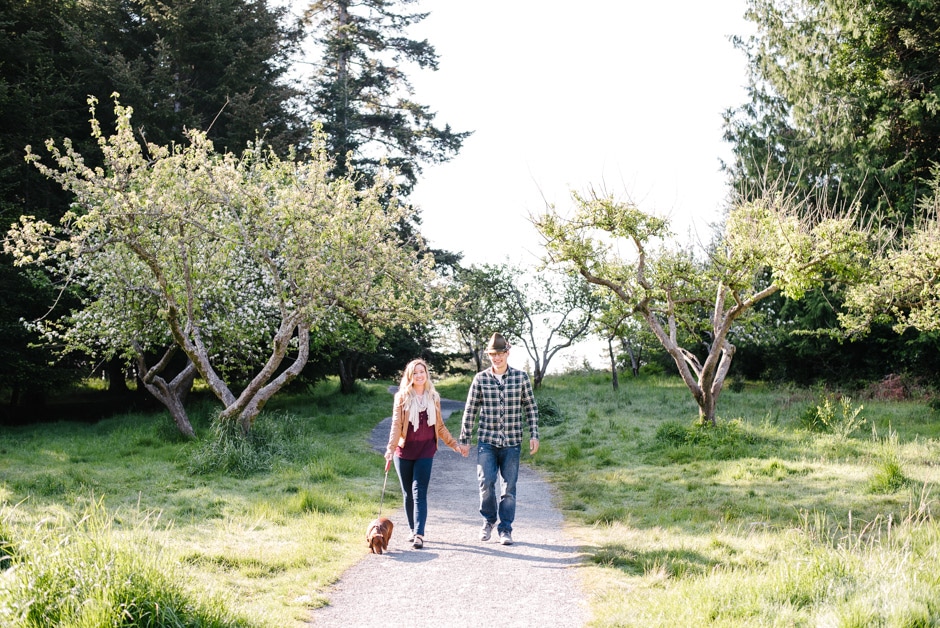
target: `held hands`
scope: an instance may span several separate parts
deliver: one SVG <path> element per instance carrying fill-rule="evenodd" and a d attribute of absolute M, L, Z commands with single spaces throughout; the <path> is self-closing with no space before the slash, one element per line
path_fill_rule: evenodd
<path fill-rule="evenodd" d="M 539 439 L 530 439 L 530 455 L 535 455 L 539 448 Z M 464 457 L 468 457 L 470 449 L 470 447 L 467 443 L 463 445 L 458 445 L 457 451 Z"/>

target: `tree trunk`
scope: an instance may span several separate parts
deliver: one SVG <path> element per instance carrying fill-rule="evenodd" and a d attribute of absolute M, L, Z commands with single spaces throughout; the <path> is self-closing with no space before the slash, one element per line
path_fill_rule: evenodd
<path fill-rule="evenodd" d="M 112 394 L 123 394 L 129 392 L 126 380 L 125 367 L 124 361 L 119 358 L 113 358 L 107 361 L 105 366 L 109 382 L 107 391 Z"/>
<path fill-rule="evenodd" d="M 613 341 L 612 337 L 608 337 L 608 350 L 610 358 L 610 362 L 612 375 L 612 386 L 615 391 L 619 390 L 619 382 L 617 365 L 616 356 L 613 349 Z"/>
<path fill-rule="evenodd" d="M 698 400 L 699 410 L 699 423 L 703 426 L 707 425 L 713 427 L 717 426 L 717 419 L 716 414 L 717 400 L 714 394 L 707 388 L 703 388 L 703 392 L 702 397 Z"/>
<path fill-rule="evenodd" d="M 632 375 L 638 378 L 640 366 L 641 353 L 639 350 L 635 351 L 632 345 L 629 344 L 625 339 L 621 339 L 621 344 L 624 350 L 628 355 L 630 359 Z"/>
<path fill-rule="evenodd" d="M 147 369 L 143 358 L 138 354 L 138 360 L 142 374 L 141 381 L 146 389 L 166 407 L 180 432 L 188 438 L 195 438 L 195 433 L 189 420 L 184 403 L 198 372 L 193 361 L 187 361 L 186 367 L 175 377 L 169 382 L 159 375 L 155 368 Z M 161 364 L 165 367 L 165 362 L 161 360 Z"/>
<path fill-rule="evenodd" d="M 356 355 L 350 355 L 344 358 L 342 356 L 339 360 L 340 394 L 353 394 L 356 388 L 356 384 L 359 362 L 359 357 Z"/>

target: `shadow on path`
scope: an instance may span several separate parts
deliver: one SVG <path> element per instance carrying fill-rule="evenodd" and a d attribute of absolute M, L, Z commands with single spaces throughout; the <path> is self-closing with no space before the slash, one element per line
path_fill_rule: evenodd
<path fill-rule="evenodd" d="M 474 451 L 466 459 L 441 444 L 433 465 L 428 498 L 429 510 L 424 549 L 415 551 L 407 542 L 407 522 L 401 504 L 401 494 L 394 468 L 390 472 L 383 514 L 396 524 L 388 552 L 382 555 L 367 554 L 364 537 L 368 522 L 363 522 L 363 559 L 346 571 L 336 585 L 326 592 L 330 604 L 311 613 L 313 626 L 366 628 L 399 625 L 439 628 L 443 626 L 556 627 L 570 628 L 584 625 L 588 618 L 587 605 L 575 567 L 581 562 L 578 547 L 564 532 L 562 515 L 553 505 L 550 485 L 528 466 L 522 464 L 517 489 L 517 509 L 512 546 L 502 546 L 494 540 L 480 543 L 478 535 L 483 520 L 478 511 L 479 502 Z M 384 453 L 391 424 L 391 416 L 378 423 L 369 440 L 373 448 Z M 461 402 L 442 400 L 444 418 L 464 407 Z"/>

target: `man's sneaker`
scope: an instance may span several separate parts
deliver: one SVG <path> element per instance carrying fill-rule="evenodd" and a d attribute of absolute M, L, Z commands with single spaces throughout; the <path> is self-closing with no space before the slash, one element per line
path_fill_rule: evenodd
<path fill-rule="evenodd" d="M 483 526 L 480 533 L 480 541 L 487 541 L 491 538 L 491 534 L 494 526 L 494 523 L 486 522 Z"/>
<path fill-rule="evenodd" d="M 503 532 L 499 532 L 499 540 L 500 544 L 505 545 L 512 545 L 513 541 L 510 532 L 506 531 L 501 531 Z"/>

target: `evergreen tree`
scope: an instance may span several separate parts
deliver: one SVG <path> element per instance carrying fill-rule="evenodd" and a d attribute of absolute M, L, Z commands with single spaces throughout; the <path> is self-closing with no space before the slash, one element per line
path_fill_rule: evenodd
<path fill-rule="evenodd" d="M 454 132 L 449 125 L 435 126 L 436 113 L 415 101 L 405 67 L 408 63 L 419 69 L 438 69 L 437 53 L 428 41 L 417 41 L 407 37 L 407 28 L 427 17 L 425 13 L 411 13 L 404 10 L 417 0 L 316 0 L 309 5 L 304 17 L 321 54 L 307 99 L 312 116 L 321 123 L 327 138 L 327 148 L 337 160 L 333 175 L 342 176 L 350 167 L 362 174 L 361 185 L 369 185 L 383 162 L 398 172 L 399 194 L 405 198 L 410 194 L 425 164 L 445 162 L 456 155 L 469 132 Z M 361 329 L 349 328 L 337 344 L 343 348 L 336 360 L 343 392 L 353 392 L 357 378 L 366 371 L 389 371 L 388 355 L 400 356 L 411 346 L 419 346 L 433 335 L 430 328 L 419 325 L 387 331 L 385 340 L 362 333 Z M 420 216 L 414 213 L 409 222 L 398 225 L 402 245 L 428 251 L 418 234 Z M 455 255 L 445 251 L 429 251 L 439 262 L 456 263 Z"/>
<path fill-rule="evenodd" d="M 87 96 L 94 95 L 107 100 L 112 92 L 122 93 L 122 101 L 136 108 L 137 132 L 156 143 L 180 142 L 185 128 L 207 130 L 210 138 L 222 149 L 240 150 L 259 135 L 281 153 L 288 144 L 309 133 L 292 110 L 291 99 L 295 94 L 285 81 L 289 54 L 300 33 L 284 23 L 285 11 L 269 8 L 263 0 L 98 0 L 90 3 L 59 0 L 0 0 L 0 220 L 6 228 L 22 214 L 55 220 L 69 207 L 71 196 L 24 163 L 26 145 L 40 146 L 49 137 L 69 137 L 92 166 L 101 159 L 88 131 Z M 9 257 L 0 261 L 0 326 L 6 340 L 0 365 L 0 388 L 17 398 L 24 387 L 47 388 L 55 381 L 49 369 L 50 356 L 31 347 L 32 340 L 19 321 L 40 318 L 56 299 L 52 285 L 13 269 Z"/>
<path fill-rule="evenodd" d="M 413 189 L 423 164 L 444 162 L 456 155 L 469 132 L 454 132 L 449 125 L 434 126 L 435 113 L 412 99 L 413 91 L 403 67 L 408 62 L 418 68 L 436 70 L 438 66 L 437 54 L 427 40 L 417 41 L 407 38 L 406 29 L 426 17 L 427 13 L 407 13 L 399 11 L 417 0 L 316 0 L 306 12 L 306 20 L 322 53 L 309 96 L 310 107 L 315 118 L 322 123 L 332 152 L 337 158 L 337 175 L 345 171 L 347 154 L 358 172 L 374 172 L 383 158 L 401 174 L 400 191 L 404 197 Z"/>
<path fill-rule="evenodd" d="M 765 177 L 787 177 L 791 186 L 809 190 L 826 189 L 830 202 L 839 195 L 857 196 L 864 210 L 881 212 L 893 221 L 909 222 L 915 212 L 916 198 L 923 193 L 940 141 L 940 3 L 915 0 L 876 0 L 851 4 L 834 0 L 748 0 L 747 18 L 756 26 L 755 36 L 735 42 L 748 56 L 750 102 L 726 113 L 726 139 L 733 144 L 734 158 L 728 167 L 738 188 L 758 188 Z"/>
<path fill-rule="evenodd" d="M 769 181 L 781 182 L 803 194 L 820 194 L 827 204 L 857 201 L 863 212 L 893 225 L 911 225 L 918 217 L 917 199 L 927 191 L 931 164 L 940 157 L 940 3 L 915 0 L 874 0 L 852 4 L 833 0 L 748 0 L 746 16 L 756 27 L 754 36 L 734 42 L 747 56 L 749 72 L 749 102 L 725 113 L 725 136 L 733 147 L 733 160 L 726 166 L 739 193 L 754 193 Z M 863 341 L 845 345 L 828 335 L 804 335 L 821 329 L 834 331 L 842 296 L 837 286 L 796 303 L 784 298 L 775 299 L 766 320 L 775 321 L 777 334 L 765 334 L 759 343 L 740 342 L 742 365 L 750 364 L 750 375 L 779 376 L 789 380 L 876 378 L 901 370 L 929 368 L 922 345 L 934 345 L 936 340 L 909 338 L 899 343 L 888 327 L 873 328 Z"/>

